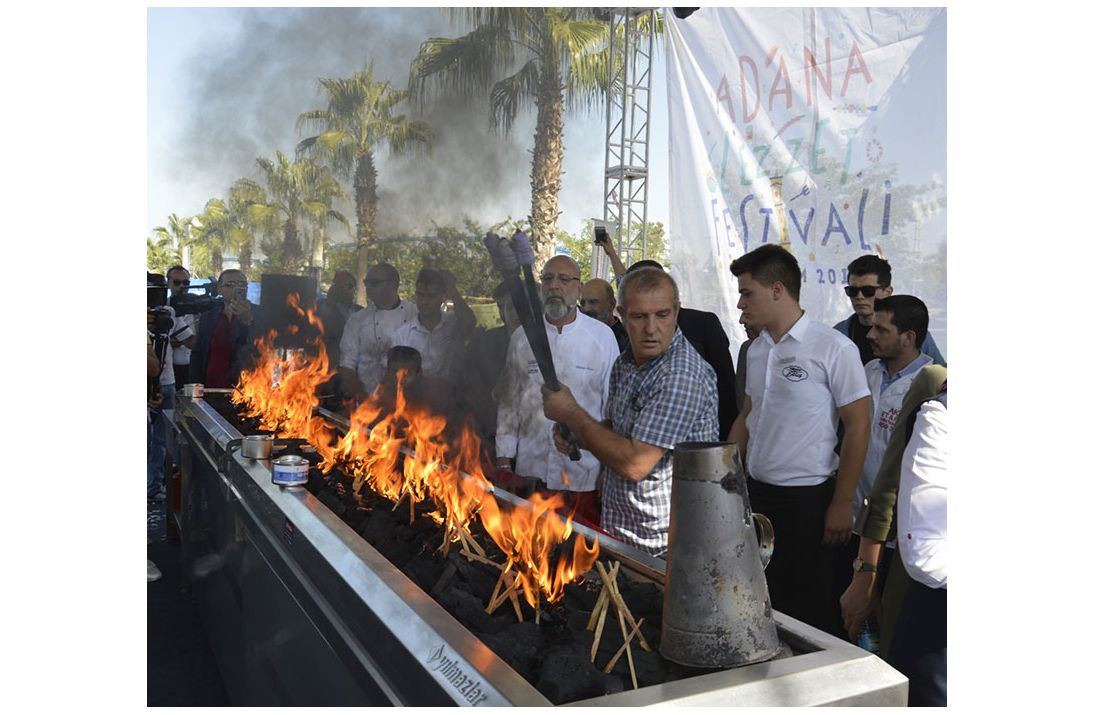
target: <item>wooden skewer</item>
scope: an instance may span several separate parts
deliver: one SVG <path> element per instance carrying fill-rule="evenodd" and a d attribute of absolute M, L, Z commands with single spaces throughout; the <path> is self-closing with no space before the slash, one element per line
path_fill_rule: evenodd
<path fill-rule="evenodd" d="M 595 662 L 595 658 L 603 630 L 606 621 L 606 617 L 608 612 L 608 608 L 604 607 L 600 611 L 596 627 L 594 639 L 591 652 L 591 662 Z"/>
<path fill-rule="evenodd" d="M 611 575 L 607 573 L 601 563 L 597 560 L 596 565 L 603 581 L 612 583 L 609 589 L 609 595 L 620 612 L 626 623 L 634 628 L 635 622 L 620 594 L 614 579 L 617 570 L 618 561 L 613 567 L 613 571 Z M 642 647 L 648 652 L 652 650 L 640 631 L 637 636 Z"/>
<path fill-rule="evenodd" d="M 507 591 L 509 598 L 519 622 L 523 623 L 523 614 L 520 605 L 518 593 L 518 581 L 511 572 L 507 572 L 508 580 L 512 581 L 512 584 Z"/>
<path fill-rule="evenodd" d="M 494 607 L 494 603 L 497 598 L 500 588 L 504 580 L 504 571 L 499 577 L 497 581 L 486 610 L 487 614 L 492 614 Z"/>
<path fill-rule="evenodd" d="M 638 627 L 644 622 L 644 618 L 642 618 L 625 638 L 624 643 L 616 652 L 603 670 L 604 673 L 609 673 L 615 666 L 621 656 L 628 647 L 630 642 L 638 631 Z"/>
<path fill-rule="evenodd" d="M 608 595 L 605 589 L 602 587 L 595 604 L 586 627 L 586 630 L 593 630 L 599 618 L 600 613 L 608 599 Z"/>
<path fill-rule="evenodd" d="M 460 537 L 464 542 L 469 543 L 476 553 L 481 557 L 486 557 L 485 551 L 468 531 L 463 526 L 459 526 L 459 531 Z"/>
<path fill-rule="evenodd" d="M 459 553 L 465 556 L 469 560 L 478 562 L 492 566 L 499 569 L 504 569 L 503 565 L 495 562 L 471 552 L 462 547 Z"/>
<path fill-rule="evenodd" d="M 627 638 L 627 632 L 623 610 L 617 602 L 617 614 L 621 631 L 624 638 L 624 643 L 623 647 L 626 654 L 632 682 L 633 689 L 638 689 L 632 653 L 630 648 L 630 644 Z"/>
<path fill-rule="evenodd" d="M 503 572 L 499 581 L 499 585 L 503 582 L 508 586 L 502 593 L 492 600 L 490 604 L 486 610 L 488 614 L 492 614 L 498 607 L 508 599 L 515 602 L 515 593 L 517 585 L 509 572 Z M 518 618 L 522 619 L 522 615 L 519 611 L 519 602 L 516 603 L 518 611 Z"/>

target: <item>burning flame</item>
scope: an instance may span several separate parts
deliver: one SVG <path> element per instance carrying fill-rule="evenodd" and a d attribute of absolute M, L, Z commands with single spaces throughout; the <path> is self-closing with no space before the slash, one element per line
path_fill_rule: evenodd
<path fill-rule="evenodd" d="M 563 594 L 563 587 L 593 567 L 599 554 L 598 539 L 590 546 L 581 534 L 576 537 L 571 558 L 562 553 L 553 571 L 549 566 L 551 552 L 572 534 L 572 514 L 562 521 L 557 512 L 564 504 L 563 496 L 557 494 L 547 497 L 533 493 L 529 499 L 531 510 L 515 508 L 503 509 L 493 497 L 483 501 L 479 514 L 485 530 L 508 556 L 507 570 L 515 570 L 527 603 L 538 608 L 538 592 L 542 591 L 550 604 L 559 601 Z"/>
<path fill-rule="evenodd" d="M 315 312 L 309 309 L 306 313 L 300 308 L 298 295 L 290 294 L 286 302 L 318 330 L 318 336 L 307 342 L 319 351 L 317 357 L 311 360 L 302 352 L 288 351 L 283 358 L 274 346 L 277 335 L 275 329 L 255 342 L 259 355 L 254 371 L 243 371 L 231 398 L 233 403 L 244 405 L 244 417 L 259 417 L 261 428 L 277 433 L 280 437 L 312 439 L 314 429 L 324 421 L 313 418 L 313 409 L 319 405 L 317 388 L 334 377 L 329 369 L 329 360 L 322 340 L 323 326 Z"/>
<path fill-rule="evenodd" d="M 350 428 L 341 437 L 320 417 L 312 415 L 318 405 L 317 388 L 333 377 L 322 339 L 322 323 L 312 310 L 303 311 L 295 294 L 287 302 L 319 330 L 319 337 L 309 341 L 319 354 L 314 359 L 293 351 L 284 356 L 274 347 L 277 333 L 272 331 L 255 342 L 259 355 L 253 370 L 243 372 L 232 396 L 233 403 L 244 406 L 246 417 L 259 417 L 262 428 L 277 432 L 279 436 L 307 439 L 323 459 L 319 469 L 327 474 L 336 466 L 352 479 L 355 493 L 365 486 L 393 502 L 409 499 L 411 519 L 416 505 L 431 500 L 436 509 L 427 515 L 445 527 L 444 549 L 470 536 L 470 523 L 477 514 L 486 532 L 506 556 L 503 570 L 514 574 L 528 604 L 538 608 L 541 592 L 550 604 L 562 599 L 564 585 L 574 581 L 594 566 L 600 551 L 597 538 L 590 545 L 581 534 L 574 538 L 571 554 L 560 548 L 573 533 L 572 514 L 564 518 L 558 513 L 565 501 L 559 494 L 551 497 L 531 496 L 531 510 L 498 503 L 480 465 L 481 440 L 468 423 L 446 440 L 447 420 L 406 397 L 406 370 L 399 370 L 392 395 L 390 385 L 383 383 L 349 415 Z"/>

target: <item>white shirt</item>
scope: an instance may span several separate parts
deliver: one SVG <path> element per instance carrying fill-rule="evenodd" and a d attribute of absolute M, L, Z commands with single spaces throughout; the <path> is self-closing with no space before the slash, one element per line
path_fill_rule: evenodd
<path fill-rule="evenodd" d="M 431 330 L 426 328 L 416 319 L 398 327 L 392 335 L 392 346 L 402 345 L 415 348 L 422 356 L 422 374 L 451 380 L 460 366 L 459 362 L 462 337 L 458 330 L 458 322 L 454 313 L 443 313 L 440 322 Z"/>
<path fill-rule="evenodd" d="M 914 378 L 922 368 L 934 361 L 928 356 L 924 355 L 925 360 L 913 360 L 913 369 L 901 374 L 882 391 L 882 384 L 887 372 L 882 359 L 875 359 L 864 365 L 871 396 L 872 409 L 870 440 L 864 464 L 856 489 L 854 512 L 856 521 L 864 499 L 869 497 L 892 433 L 893 427 L 901 411 L 904 398 Z"/>
<path fill-rule="evenodd" d="M 181 316 L 176 316 L 171 334 L 174 339 L 181 342 L 186 340 L 195 335 L 194 325 L 196 316 L 193 313 Z M 189 365 L 191 352 L 191 348 L 180 345 L 179 347 L 173 348 L 172 363 L 182 365 Z"/>
<path fill-rule="evenodd" d="M 373 304 L 352 314 L 346 322 L 340 344 L 340 366 L 355 370 L 365 392 L 371 393 L 382 378 L 386 369 L 387 352 L 393 344 L 391 340 L 395 330 L 407 323 L 417 321 L 417 307 L 412 303 L 402 300 L 399 305 L 389 310 L 380 310 Z"/>
<path fill-rule="evenodd" d="M 766 328 L 750 345 L 747 355 L 746 392 L 751 399 L 751 411 L 746 420 L 748 436 L 747 462 L 750 475 L 758 481 L 780 486 L 808 486 L 821 484 L 837 471 L 839 459 L 834 450 L 837 441 L 838 409 L 870 394 L 857 346 L 849 339 L 832 328 L 815 322 L 804 314 L 776 345 Z"/>
<path fill-rule="evenodd" d="M 922 405 L 917 416 L 913 433 L 905 449 L 901 470 L 901 477 L 897 500 L 897 519 L 899 548 L 901 557 L 910 578 L 931 588 L 945 588 L 947 584 L 947 479 L 948 432 L 947 407 L 937 400 L 930 400 Z"/>
<path fill-rule="evenodd" d="M 159 383 L 161 386 L 174 385 L 175 379 L 173 365 L 173 349 L 168 338 L 166 341 L 166 350 L 161 365 L 161 371 L 159 377 Z M 164 306 L 171 314 L 173 321 L 177 321 L 173 308 L 169 306 Z M 177 327 L 177 322 L 173 322 L 173 329 Z M 149 333 L 150 337 L 153 334 Z"/>
<path fill-rule="evenodd" d="M 576 463 L 555 448 L 551 434 L 553 424 L 544 416 L 541 389 L 544 381 L 522 326 L 511 337 L 506 360 L 504 387 L 499 401 L 496 440 L 497 454 L 501 457 L 515 457 L 514 470 L 517 474 L 542 480 L 551 490 L 594 491 L 601 464 L 589 451 L 581 450 L 581 459 Z M 606 404 L 612 367 L 619 354 L 618 344 L 611 329 L 606 325 L 577 311 L 575 321 L 562 326 L 562 331 L 544 320 L 549 344 L 558 380 L 570 389 L 578 403 L 597 421 L 602 420 Z"/>

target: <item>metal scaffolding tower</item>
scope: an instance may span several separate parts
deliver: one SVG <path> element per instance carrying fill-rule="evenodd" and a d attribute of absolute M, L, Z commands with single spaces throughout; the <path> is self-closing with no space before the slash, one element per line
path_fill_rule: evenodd
<path fill-rule="evenodd" d="M 647 211 L 650 99 L 652 65 L 654 8 L 617 8 L 612 11 L 610 22 L 610 68 L 611 86 L 607 103 L 604 205 L 603 215 L 620 258 L 626 266 L 645 257 Z M 593 256 L 593 274 L 605 279 L 612 269 L 603 251 L 597 248 Z M 643 32 L 639 33 L 639 23 L 648 23 Z"/>

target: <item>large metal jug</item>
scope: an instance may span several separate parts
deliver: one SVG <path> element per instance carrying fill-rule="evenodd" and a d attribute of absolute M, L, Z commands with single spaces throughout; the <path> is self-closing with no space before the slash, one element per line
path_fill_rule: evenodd
<path fill-rule="evenodd" d="M 763 661 L 775 655 L 779 644 L 764 572 L 766 562 L 754 524 L 754 516 L 770 541 L 770 523 L 764 516 L 751 513 L 744 472 L 735 444 L 694 442 L 674 446 L 672 491 L 660 651 L 664 658 L 693 667 L 730 667 Z M 771 544 L 764 544 L 769 558 Z"/>

